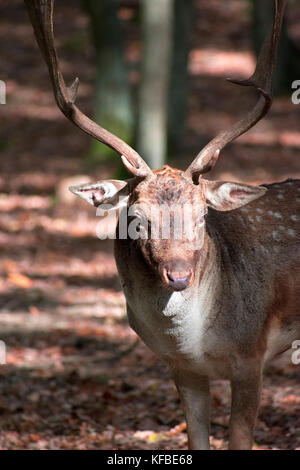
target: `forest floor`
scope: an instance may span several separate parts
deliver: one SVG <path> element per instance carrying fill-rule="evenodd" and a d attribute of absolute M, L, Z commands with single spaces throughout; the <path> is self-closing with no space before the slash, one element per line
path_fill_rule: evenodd
<path fill-rule="evenodd" d="M 177 393 L 166 368 L 143 344 L 128 326 L 123 295 L 121 291 L 113 255 L 113 241 L 99 241 L 95 233 L 98 221 L 92 208 L 68 196 L 66 188 L 70 182 L 102 179 L 113 174 L 115 165 L 101 165 L 89 170 L 84 159 L 90 140 L 62 117 L 54 104 L 46 69 L 36 48 L 21 0 L 14 0 L 0 7 L 1 26 L 0 33 L 1 79 L 7 82 L 7 105 L 1 107 L 0 150 L 0 339 L 6 343 L 8 364 L 0 366 L 0 449 L 185 449 L 187 442 L 184 420 Z M 254 62 L 249 43 L 250 26 L 244 2 L 216 0 L 197 4 L 197 29 L 190 64 L 191 87 L 186 148 L 182 154 L 170 159 L 171 164 L 185 167 L 201 147 L 201 142 L 235 120 L 249 104 L 249 95 L 225 83 L 222 77 L 250 75 Z M 289 177 L 300 178 L 300 106 L 292 105 L 290 97 L 276 99 L 270 115 L 253 130 L 223 152 L 212 178 L 241 180 L 253 183 L 271 182 Z M 255 437 L 255 449 L 300 449 L 300 366 L 292 365 L 290 353 L 271 364 L 266 373 Z M 87 21 L 77 1 L 72 2 L 72 12 L 68 1 L 62 0 L 56 6 L 56 36 L 68 80 L 79 73 L 82 80 L 80 106 L 90 112 L 94 70 L 92 66 L 93 52 L 88 44 Z M 227 382 L 213 381 L 212 386 L 212 449 L 226 449 L 230 406 L 230 388 Z M 132 31 L 132 42 L 136 45 L 136 32 Z"/>

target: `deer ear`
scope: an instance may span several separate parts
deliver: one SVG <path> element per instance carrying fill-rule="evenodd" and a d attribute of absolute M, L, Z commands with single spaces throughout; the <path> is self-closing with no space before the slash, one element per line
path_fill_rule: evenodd
<path fill-rule="evenodd" d="M 214 182 L 206 181 L 206 200 L 208 205 L 213 208 L 220 211 L 229 211 L 241 207 L 262 196 L 267 192 L 267 188 L 260 186 L 261 187 L 256 187 L 244 184 L 225 182 Z"/>
<path fill-rule="evenodd" d="M 115 209 L 126 206 L 129 195 L 129 186 L 126 181 L 112 180 L 108 180 L 79 186 L 72 186 L 68 189 L 74 194 L 80 197 L 86 201 L 93 206 L 97 207 L 103 204 L 109 204 L 113 206 L 112 208 Z"/>

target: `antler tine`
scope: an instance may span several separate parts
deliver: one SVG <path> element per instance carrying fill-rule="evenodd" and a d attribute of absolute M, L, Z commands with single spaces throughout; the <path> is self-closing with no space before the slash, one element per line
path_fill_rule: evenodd
<path fill-rule="evenodd" d="M 212 169 L 218 159 L 221 149 L 254 126 L 259 120 L 263 118 L 270 108 L 272 103 L 273 95 L 272 83 L 280 35 L 286 3 L 286 0 L 275 0 L 275 13 L 273 26 L 271 35 L 267 37 L 263 45 L 257 61 L 257 65 L 254 73 L 248 80 L 242 80 L 226 79 L 232 83 L 244 86 L 252 86 L 261 94 L 253 109 L 249 111 L 247 115 L 234 124 L 230 129 L 222 132 L 204 147 L 186 171 L 188 175 L 192 176 L 196 182 L 200 175 L 206 173 Z"/>
<path fill-rule="evenodd" d="M 79 82 L 77 77 L 69 88 L 67 87 L 59 67 L 59 62 L 54 42 L 53 23 L 53 10 L 54 0 L 24 0 L 35 34 L 37 41 L 48 67 L 56 101 L 58 106 L 65 116 L 77 126 L 85 132 L 99 141 L 107 145 L 129 161 L 127 168 L 137 176 L 141 177 L 145 177 L 151 173 L 151 170 L 138 153 L 122 140 L 97 124 L 80 111 L 75 104 Z"/>

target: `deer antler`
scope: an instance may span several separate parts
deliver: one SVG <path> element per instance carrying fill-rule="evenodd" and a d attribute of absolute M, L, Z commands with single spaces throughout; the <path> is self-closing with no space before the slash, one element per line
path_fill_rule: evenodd
<path fill-rule="evenodd" d="M 54 42 L 53 23 L 53 8 L 54 0 L 24 0 L 35 34 L 37 41 L 48 67 L 56 101 L 59 108 L 68 119 L 85 132 L 113 149 L 123 157 L 122 161 L 131 172 L 140 177 L 145 177 L 152 173 L 148 166 L 138 153 L 122 140 L 97 124 L 80 111 L 75 104 L 79 82 L 77 77 L 71 86 L 67 87 L 59 67 L 59 62 Z"/>
<path fill-rule="evenodd" d="M 257 65 L 254 73 L 248 80 L 240 80 L 226 79 L 235 84 L 253 87 L 261 94 L 254 108 L 243 118 L 236 123 L 229 129 L 222 132 L 204 147 L 186 171 L 186 174 L 193 177 L 194 182 L 198 180 L 200 175 L 208 172 L 213 168 L 219 156 L 221 149 L 254 126 L 259 120 L 263 118 L 270 108 L 272 103 L 273 95 L 272 83 L 280 35 L 286 3 L 286 0 L 275 0 L 275 16 L 271 35 L 266 38 L 257 61 Z"/>

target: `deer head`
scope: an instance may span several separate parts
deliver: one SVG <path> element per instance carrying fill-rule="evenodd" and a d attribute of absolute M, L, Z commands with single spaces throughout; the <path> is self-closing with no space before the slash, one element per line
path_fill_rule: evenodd
<path fill-rule="evenodd" d="M 272 79 L 286 0 L 275 0 L 275 17 L 271 34 L 266 40 L 262 48 L 254 74 L 247 80 L 230 80 L 232 83 L 254 87 L 260 95 L 256 104 L 247 114 L 228 130 L 222 132 L 201 151 L 185 172 L 165 166 L 161 169 L 152 171 L 140 155 L 123 141 L 91 120 L 79 110 L 75 104 L 79 81 L 77 77 L 70 87 L 67 87 L 62 76 L 54 43 L 53 26 L 53 0 L 25 0 L 38 43 L 48 66 L 57 104 L 66 117 L 88 134 L 114 149 L 121 157 L 123 164 L 134 177 L 127 181 L 104 181 L 77 187 L 70 187 L 71 191 L 96 207 L 109 203 L 112 208 L 125 208 L 129 215 L 127 223 L 129 227 L 132 222 L 141 236 L 131 241 L 140 252 L 144 260 L 168 288 L 179 291 L 192 285 L 195 275 L 195 268 L 207 237 L 205 217 L 210 207 L 218 211 L 229 211 L 240 207 L 262 196 L 266 192 L 266 188 L 230 182 L 212 182 L 204 179 L 203 175 L 212 169 L 216 163 L 222 148 L 254 126 L 268 111 L 272 102 Z M 168 238 L 148 236 L 159 223 L 161 217 L 153 218 L 152 208 L 163 206 L 169 208 L 169 225 L 174 228 L 176 215 L 188 206 L 190 211 L 188 232 L 194 233 L 197 243 L 192 250 L 189 241 L 183 232 L 180 239 L 172 235 Z"/>
<path fill-rule="evenodd" d="M 125 220 L 127 241 L 133 244 L 135 250 L 139 250 L 150 269 L 154 270 L 161 279 L 162 283 L 176 291 L 183 290 L 192 284 L 195 277 L 195 270 L 204 244 L 207 236 L 205 220 L 209 207 L 222 211 L 231 210 L 240 207 L 261 196 L 266 192 L 266 188 L 227 182 L 211 182 L 201 178 L 195 183 L 188 173 L 167 166 L 149 173 L 145 178 L 135 177 L 128 181 L 101 181 L 95 184 L 71 187 L 71 191 L 96 207 L 102 207 L 112 209 L 121 208 L 128 213 L 128 218 L 120 217 L 121 221 Z"/>

